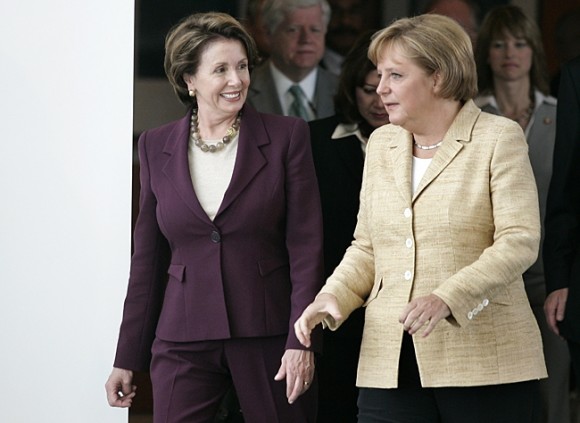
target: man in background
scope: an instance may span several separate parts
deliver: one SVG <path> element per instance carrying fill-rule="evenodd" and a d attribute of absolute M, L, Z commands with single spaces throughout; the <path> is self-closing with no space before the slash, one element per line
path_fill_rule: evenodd
<path fill-rule="evenodd" d="M 340 75 L 343 59 L 363 32 L 370 30 L 377 30 L 380 26 L 381 11 L 379 1 L 375 0 L 328 0 L 332 11 L 327 33 L 326 36 L 326 48 L 322 62 L 322 66 L 329 71 L 337 75 Z"/>
<path fill-rule="evenodd" d="M 325 37 L 331 13 L 330 7 L 326 0 L 265 0 L 262 11 L 263 22 L 268 33 L 268 38 L 270 57 L 252 72 L 247 102 L 261 112 L 295 116 L 300 117 L 307 121 L 330 116 L 334 114 L 333 98 L 336 92 L 338 84 L 337 77 L 320 66 L 325 47 Z"/>

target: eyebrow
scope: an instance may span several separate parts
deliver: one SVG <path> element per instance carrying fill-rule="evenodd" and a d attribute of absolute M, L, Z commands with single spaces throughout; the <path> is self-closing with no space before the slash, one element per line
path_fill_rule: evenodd
<path fill-rule="evenodd" d="M 230 63 L 228 61 L 224 61 L 222 62 L 217 62 L 213 64 L 214 68 L 216 66 L 220 66 L 227 65 Z M 240 60 L 236 63 L 238 64 L 250 61 L 246 58 Z"/>

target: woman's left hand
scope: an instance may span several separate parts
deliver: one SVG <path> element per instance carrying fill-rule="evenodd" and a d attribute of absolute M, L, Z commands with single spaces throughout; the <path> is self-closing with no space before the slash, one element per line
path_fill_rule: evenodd
<path fill-rule="evenodd" d="M 444 301 L 435 295 L 431 294 L 427 296 L 417 298 L 408 303 L 399 317 L 399 321 L 407 332 L 412 335 L 425 325 L 428 325 L 421 336 L 427 337 L 432 331 L 439 321 L 446 318 L 451 315 L 451 311 Z"/>
<path fill-rule="evenodd" d="M 286 394 L 290 405 L 302 394 L 308 390 L 313 379 L 315 366 L 314 361 L 314 353 L 310 351 L 305 350 L 287 349 L 284 354 L 281 361 L 281 365 L 278 372 L 275 376 L 275 381 L 286 379 Z"/>

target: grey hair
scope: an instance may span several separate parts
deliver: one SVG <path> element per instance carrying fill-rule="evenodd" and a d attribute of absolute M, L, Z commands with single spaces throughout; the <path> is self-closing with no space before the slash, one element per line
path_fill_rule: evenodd
<path fill-rule="evenodd" d="M 327 0 L 266 0 L 263 6 L 263 20 L 269 32 L 273 33 L 284 20 L 287 14 L 297 9 L 317 6 L 321 6 L 322 10 L 324 27 L 327 28 L 331 15 L 331 9 Z"/>

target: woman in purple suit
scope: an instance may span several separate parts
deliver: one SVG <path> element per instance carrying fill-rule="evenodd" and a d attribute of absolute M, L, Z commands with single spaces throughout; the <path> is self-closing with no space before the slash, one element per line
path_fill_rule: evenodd
<path fill-rule="evenodd" d="M 134 397 L 133 371 L 151 369 L 155 422 L 212 422 L 223 395 L 234 386 L 246 422 L 312 422 L 316 417 L 316 393 L 313 353 L 320 348 L 320 337 L 312 348 L 303 348 L 290 329 L 307 304 L 312 301 L 322 282 L 322 231 L 320 203 L 306 123 L 299 119 L 257 113 L 245 101 L 257 50 L 252 39 L 235 19 L 223 13 L 192 14 L 172 29 L 166 39 L 165 72 L 181 101 L 191 106 L 185 118 L 143 133 L 139 141 L 141 176 L 140 210 L 134 234 L 134 252 L 114 367 L 106 386 L 110 406 L 129 407 Z"/>

